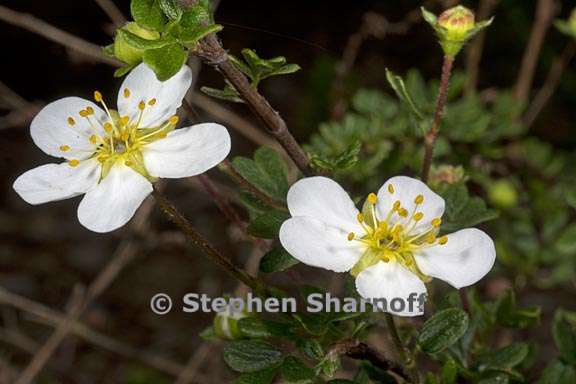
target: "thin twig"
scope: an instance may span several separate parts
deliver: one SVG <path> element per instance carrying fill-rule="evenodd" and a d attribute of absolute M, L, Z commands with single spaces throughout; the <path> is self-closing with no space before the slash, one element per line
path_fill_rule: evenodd
<path fill-rule="evenodd" d="M 19 109 L 24 108 L 30 105 L 30 103 L 2 82 L 0 80 L 0 98 L 6 102 L 10 108 L 15 109 Z"/>
<path fill-rule="evenodd" d="M 466 67 L 467 81 L 465 90 L 466 94 L 475 94 L 477 86 L 479 74 L 480 64 L 485 43 L 486 37 L 486 31 L 484 30 L 479 33 L 466 49 Z M 477 19 L 482 20 L 487 20 L 490 16 L 500 0 L 481 0 L 478 8 Z"/>
<path fill-rule="evenodd" d="M 531 89 L 540 51 L 542 47 L 546 33 L 553 19 L 555 8 L 554 0 L 538 0 L 535 17 L 530 36 L 524 53 L 515 88 L 515 98 L 521 102 L 526 102 Z"/>
<path fill-rule="evenodd" d="M 412 359 L 401 340 L 397 329 L 395 323 L 394 318 L 390 313 L 384 313 L 387 326 L 390 335 L 397 353 L 400 358 L 403 362 L 405 366 L 406 371 L 412 383 L 419 383 L 418 373 L 413 369 L 414 363 L 413 359 Z"/>
<path fill-rule="evenodd" d="M 423 162 L 421 177 L 423 182 L 427 182 L 432 164 L 434 146 L 437 138 L 440 126 L 442 115 L 445 107 L 448 88 L 454 59 L 453 57 L 445 56 L 444 59 L 442 69 L 442 73 L 437 100 L 434 116 L 431 128 L 425 136 L 425 152 Z"/>
<path fill-rule="evenodd" d="M 120 27 L 126 23 L 127 21 L 125 17 L 112 0 L 95 0 L 95 1 L 107 15 L 115 25 L 116 27 Z"/>
<path fill-rule="evenodd" d="M 576 44 L 574 40 L 570 40 L 565 47 L 561 55 L 558 56 L 554 61 L 544 83 L 528 107 L 522 121 L 528 127 L 532 126 L 535 121 L 545 107 L 552 96 L 558 87 L 563 74 L 566 68 L 576 53 Z"/>
<path fill-rule="evenodd" d="M 71 34 L 55 27 L 48 23 L 31 15 L 14 11 L 4 6 L 0 5 L 0 19 L 10 24 L 23 28 L 40 35 L 50 40 L 90 57 L 96 61 L 106 63 L 115 66 L 121 66 L 120 62 L 103 54 L 100 46 L 90 43 Z"/>
<path fill-rule="evenodd" d="M 239 214 L 236 210 L 229 202 L 225 197 L 221 195 L 216 186 L 207 174 L 202 174 L 197 177 L 207 193 L 210 195 L 220 211 L 225 215 L 227 219 L 239 228 L 244 232 L 246 231 L 247 225 L 242 219 Z"/>

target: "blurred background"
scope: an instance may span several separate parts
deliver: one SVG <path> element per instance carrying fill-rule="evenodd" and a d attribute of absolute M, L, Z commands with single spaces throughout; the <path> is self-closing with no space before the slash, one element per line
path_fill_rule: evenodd
<path fill-rule="evenodd" d="M 2 45 L 0 73 L 0 287 L 19 296 L 0 300 L 0 370 L 22 369 L 62 318 L 77 283 L 87 287 L 114 256 L 124 255 L 125 266 L 83 314 L 81 336 L 66 338 L 41 375 L 40 383 L 172 383 L 192 356 L 196 362 L 183 382 L 206 383 L 228 382 L 231 376 L 221 361 L 218 342 L 206 344 L 198 334 L 212 323 L 211 315 L 172 313 L 161 318 L 150 311 L 147 300 L 158 291 L 178 297 L 189 291 L 216 295 L 235 292 L 237 285 L 194 250 L 149 201 L 130 226 L 108 235 L 93 234 L 79 225 L 75 216 L 79 198 L 33 207 L 21 200 L 11 187 L 15 177 L 27 170 L 52 160 L 32 144 L 28 123 L 43 104 L 72 94 L 89 99 L 98 88 L 112 105 L 121 80 L 113 78 L 114 66 L 45 37 L 63 37 L 42 23 L 37 34 L 24 27 L 31 16 L 98 46 L 110 45 L 115 26 L 98 1 L 1 0 L 0 5 L 0 34 Z M 576 194 L 574 165 L 576 104 L 576 67 L 568 60 L 552 98 L 528 125 L 517 121 L 525 107 L 512 96 L 535 17 L 537 1 L 462 1 L 473 10 L 482 4 L 496 20 L 487 32 L 474 92 L 470 91 L 470 50 L 457 59 L 451 99 L 464 117 L 447 123 L 452 129 L 447 148 L 438 150 L 439 164 L 463 167 L 469 179 L 470 193 L 485 198 L 489 212 L 498 212 L 498 218 L 484 225 L 497 240 L 500 263 L 480 289 L 485 298 L 496 299 L 507 288 L 516 288 L 519 302 L 543 306 L 542 324 L 525 332 L 541 341 L 541 351 L 553 351 L 548 324 L 556 307 L 576 310 L 575 296 L 576 234 L 575 218 Z M 409 86 L 424 102 L 432 105 L 443 56 L 429 27 L 418 18 L 419 1 L 361 1 L 347 2 L 305 1 L 221 0 L 216 11 L 216 21 L 225 27 L 220 36 L 225 47 L 234 54 L 251 47 L 262 57 L 283 56 L 302 67 L 298 73 L 265 81 L 260 89 L 285 119 L 296 137 L 312 153 L 326 157 L 335 156 L 357 139 L 364 146 L 359 165 L 338 173 L 338 177 L 352 184 L 359 195 L 381 184 L 387 175 L 402 172 L 414 174 L 420 161 L 403 161 L 414 154 L 405 143 L 419 135 L 400 130 L 394 138 L 389 131 L 347 136 L 342 131 L 357 132 L 358 116 L 368 115 L 384 126 L 403 117 L 392 112 L 379 115 L 373 108 L 398 108 L 386 79 L 385 67 L 402 76 L 411 72 Z M 170 182 L 165 191 L 186 216 L 227 255 L 254 270 L 261 253 L 220 212 L 198 179 Z M 230 126 L 233 137 L 233 155 L 251 156 L 257 146 L 271 141 L 264 133 L 254 141 L 239 126 L 261 127 L 245 106 L 192 97 L 193 109 L 189 121 L 218 121 Z M 533 81 L 525 101 L 528 105 L 546 80 L 555 61 L 570 49 L 573 40 L 550 25 L 536 62 Z M 283 283 L 303 276 L 329 288 L 330 278 L 299 265 L 295 271 L 277 279 Z M 216 71 L 206 66 L 199 69 L 195 87 L 222 87 L 224 81 Z M 215 169 L 209 173 L 221 192 L 236 202 L 233 184 Z M 574 2 L 556 2 L 552 17 L 567 20 Z M 332 124 L 339 133 L 337 145 L 317 130 Z M 427 8 L 437 13 L 454 1 L 426 1 Z M 453 168 L 437 169 L 437 177 L 461 177 Z M 123 15 L 129 15 L 129 0 L 114 1 Z M 375 137 L 388 144 L 383 152 L 368 145 Z M 375 169 L 360 175 L 353 168 L 370 163 Z M 480 127 L 476 124 L 489 113 L 492 120 Z M 33 303 L 19 301 L 25 297 L 43 306 L 35 311 Z"/>

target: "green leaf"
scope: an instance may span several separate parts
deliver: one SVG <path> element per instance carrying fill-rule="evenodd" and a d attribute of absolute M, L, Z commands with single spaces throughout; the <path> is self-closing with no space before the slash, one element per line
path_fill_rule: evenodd
<path fill-rule="evenodd" d="M 555 314 L 552 328 L 552 332 L 556 346 L 560 352 L 562 360 L 570 364 L 576 364 L 576 329 L 573 324 L 567 321 L 566 317 L 564 315 L 563 311 L 559 310 Z"/>
<path fill-rule="evenodd" d="M 439 312 L 425 322 L 417 337 L 417 341 L 420 347 L 424 352 L 431 353 L 436 353 L 441 351 L 453 344 L 461 337 L 462 337 L 468 328 L 469 319 L 467 314 L 459 308 L 451 308 Z"/>
<path fill-rule="evenodd" d="M 267 338 L 273 335 L 268 331 L 267 325 L 261 320 L 255 317 L 247 317 L 239 320 L 238 325 L 239 329 L 243 336 L 250 338 Z"/>
<path fill-rule="evenodd" d="M 462 184 L 446 184 L 438 192 L 446 200 L 446 210 L 443 219 L 442 227 L 443 232 L 452 232 L 460 229 L 474 226 L 486 221 L 494 219 L 498 216 L 497 212 L 487 208 L 484 201 L 478 197 L 470 197 L 466 186 Z"/>
<path fill-rule="evenodd" d="M 248 229 L 249 234 L 259 238 L 272 239 L 276 238 L 279 232 L 281 224 L 285 221 L 291 216 L 286 212 L 275 210 L 271 210 L 258 216 L 249 224 Z"/>
<path fill-rule="evenodd" d="M 576 368 L 573 366 L 565 364 L 560 361 L 554 361 L 545 369 L 543 373 L 538 382 L 538 384 L 574 384 L 576 381 Z"/>
<path fill-rule="evenodd" d="M 167 18 L 173 21 L 179 21 L 182 16 L 183 12 L 182 8 L 178 4 L 176 0 L 159 0 L 160 7 Z"/>
<path fill-rule="evenodd" d="M 278 247 L 273 249 L 267 253 L 261 258 L 259 266 L 259 270 L 264 273 L 270 273 L 283 271 L 299 263 L 299 261 L 293 257 L 287 252 L 282 248 Z"/>
<path fill-rule="evenodd" d="M 254 160 L 242 157 L 236 157 L 232 162 L 233 168 L 252 184 L 264 193 L 280 201 L 284 201 L 289 187 L 287 176 L 287 168 L 284 162 L 276 151 L 268 147 L 261 147 L 254 153 Z"/>
<path fill-rule="evenodd" d="M 422 120 L 423 118 L 423 114 L 413 100 L 406 87 L 402 78 L 387 69 L 386 70 L 386 77 L 390 85 L 393 89 L 397 95 L 399 99 L 407 105 L 409 109 L 417 119 Z"/>
<path fill-rule="evenodd" d="M 458 368 L 456 362 L 451 358 L 450 358 L 443 364 L 441 375 L 442 373 L 442 384 L 455 384 L 456 382 L 457 377 L 458 373 Z"/>
<path fill-rule="evenodd" d="M 233 381 L 232 384 L 270 384 L 273 382 L 278 370 L 276 367 L 268 369 L 251 373 L 247 373 L 243 374 Z"/>
<path fill-rule="evenodd" d="M 324 352 L 321 344 L 317 340 L 313 339 L 305 339 L 299 343 L 298 347 L 303 351 L 305 355 L 311 359 L 318 360 L 324 356 Z"/>
<path fill-rule="evenodd" d="M 496 311 L 495 311 L 497 323 L 503 326 L 511 328 L 526 328 L 533 327 L 539 323 L 541 311 L 539 307 L 533 306 L 535 307 L 518 308 L 516 304 L 516 299 L 513 291 L 509 290 L 506 294 L 501 297 L 496 304 Z"/>
<path fill-rule="evenodd" d="M 276 347 L 266 342 L 249 340 L 251 341 L 241 341 L 230 343 L 225 347 L 223 356 L 225 361 L 229 367 L 238 372 L 246 373 L 259 371 L 276 366 L 282 361 L 282 352 Z"/>
<path fill-rule="evenodd" d="M 172 44 L 156 49 L 150 49 L 145 51 L 143 55 L 143 61 L 153 70 L 160 81 L 166 81 L 177 73 L 185 63 L 188 56 L 187 51 L 182 48 L 179 44 Z"/>
<path fill-rule="evenodd" d="M 231 102 L 240 103 L 244 103 L 243 99 L 239 95 L 237 91 L 231 86 L 227 86 L 222 90 L 214 88 L 203 86 L 200 90 L 207 95 L 214 98 Z"/>
<path fill-rule="evenodd" d="M 556 247 L 561 253 L 566 254 L 572 254 L 576 253 L 576 224 L 572 224 L 563 231 L 556 242 Z"/>
<path fill-rule="evenodd" d="M 135 21 L 142 27 L 157 31 L 163 31 L 167 20 L 160 6 L 159 0 L 131 0 L 131 13 Z"/>
<path fill-rule="evenodd" d="M 129 45 L 135 48 L 142 49 L 154 49 L 163 47 L 174 42 L 170 39 L 163 39 L 151 40 L 145 39 L 127 30 L 123 29 L 118 29 L 117 33 L 122 36 Z"/>
<path fill-rule="evenodd" d="M 211 22 L 211 18 L 209 10 L 202 5 L 198 4 L 186 10 L 183 14 L 180 21 L 180 25 L 185 28 L 194 28 L 208 24 Z"/>
<path fill-rule="evenodd" d="M 528 344 L 524 343 L 515 343 L 508 346 L 492 351 L 488 352 L 484 355 L 480 356 L 478 360 L 479 365 L 487 368 L 500 369 L 505 369 L 512 368 L 520 364 L 528 356 L 529 350 Z"/>
<path fill-rule="evenodd" d="M 135 66 L 125 66 L 120 68 L 119 68 L 114 72 L 113 76 L 118 78 L 123 76 L 130 72 L 134 67 Z"/>
<path fill-rule="evenodd" d="M 421 12 L 424 20 L 434 28 L 436 27 L 437 23 L 437 17 L 432 13 L 427 10 L 423 7 L 421 7 Z"/>
<path fill-rule="evenodd" d="M 195 28 L 184 29 L 180 34 L 180 39 L 183 44 L 190 46 L 196 44 L 200 40 L 206 36 L 212 33 L 216 33 L 222 30 L 223 28 L 221 25 L 215 24 L 204 26 L 199 26 Z"/>
<path fill-rule="evenodd" d="M 315 374 L 314 370 L 307 366 L 300 360 L 292 356 L 289 356 L 285 358 L 281 368 L 283 383 L 288 384 L 310 384 L 314 382 Z"/>

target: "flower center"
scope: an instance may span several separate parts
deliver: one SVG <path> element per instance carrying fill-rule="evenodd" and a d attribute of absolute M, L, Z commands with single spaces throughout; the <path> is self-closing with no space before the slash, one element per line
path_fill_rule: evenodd
<path fill-rule="evenodd" d="M 88 122 L 93 134 L 87 139 L 96 147 L 92 152 L 89 159 L 96 158 L 102 165 L 101 180 L 107 175 L 112 167 L 116 164 L 122 163 L 132 168 L 147 178 L 152 179 L 146 170 L 141 152 L 144 147 L 152 142 L 166 137 L 169 132 L 174 129 L 178 121 L 178 116 L 173 116 L 160 126 L 150 128 L 141 126 L 142 120 L 145 115 L 158 101 L 154 98 L 147 100 L 141 100 L 138 104 L 139 113 L 136 118 L 132 120 L 127 116 L 119 116 L 118 112 L 109 109 L 99 91 L 94 91 L 94 99 L 102 105 L 108 117 L 107 121 L 103 123 L 93 118 L 94 109 L 89 106 L 78 112 L 79 116 Z M 59 149 L 64 152 L 75 151 L 69 145 L 63 144 Z M 71 116 L 66 119 L 69 126 L 74 127 L 76 123 L 75 118 Z M 70 166 L 75 167 L 80 164 L 80 160 L 73 159 L 68 161 Z M 122 92 L 125 98 L 131 98 L 131 91 L 127 88 Z"/>
<path fill-rule="evenodd" d="M 414 207 L 410 212 L 402 206 L 400 200 L 396 200 L 391 208 L 384 217 L 380 217 L 376 209 L 377 197 L 373 192 L 367 196 L 362 212 L 358 214 L 357 220 L 363 228 L 364 234 L 348 233 L 348 241 L 358 241 L 365 246 L 366 250 L 361 258 L 351 270 L 351 275 L 356 276 L 365 269 L 381 261 L 386 262 L 398 262 L 425 281 L 431 280 L 419 270 L 414 257 L 415 252 L 437 244 L 447 244 L 447 236 L 437 237 L 441 223 L 441 218 L 434 218 L 427 227 L 417 226 L 424 218 L 424 213 L 418 210 L 424 202 L 424 195 L 417 195 L 414 199 Z M 388 191 L 392 196 L 395 192 L 394 185 L 388 184 Z"/>

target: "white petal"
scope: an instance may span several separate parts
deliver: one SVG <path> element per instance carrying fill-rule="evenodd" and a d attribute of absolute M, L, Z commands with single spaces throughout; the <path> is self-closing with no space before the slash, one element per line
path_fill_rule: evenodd
<path fill-rule="evenodd" d="M 353 241 L 348 241 L 346 232 L 333 226 L 330 226 L 316 219 L 307 217 L 294 217 L 284 222 L 281 227 L 279 234 L 280 241 L 284 248 L 294 257 L 305 264 L 330 270 L 337 272 L 344 272 L 350 270 L 359 260 L 364 250 L 360 243 Z"/>
<path fill-rule="evenodd" d="M 142 202 L 152 191 L 152 186 L 150 182 L 141 175 L 125 165 L 115 165 L 104 179 L 93 189 L 86 193 L 78 208 L 78 217 L 81 224 L 92 231 L 101 233 L 113 231 L 127 223 L 132 217 Z"/>
<path fill-rule="evenodd" d="M 356 287 L 359 294 L 366 299 L 385 299 L 377 305 L 387 312 L 402 316 L 418 316 L 423 314 L 425 296 L 426 292 L 426 288 L 423 282 L 413 273 L 398 263 L 394 262 L 380 262 L 366 269 L 359 274 L 356 279 Z"/>
<path fill-rule="evenodd" d="M 151 99 L 156 99 L 156 103 L 152 106 L 147 104 L 139 127 L 148 128 L 159 126 L 173 116 L 181 105 L 184 97 L 191 85 L 192 75 L 190 68 L 184 65 L 178 73 L 166 81 L 162 82 L 157 79 L 155 74 L 146 64 L 142 63 L 130 72 L 124 81 L 119 91 L 117 103 L 119 114 L 122 116 L 129 116 L 132 121 L 137 121 L 140 111 L 138 106 L 141 101 L 148 103 Z M 129 95 L 127 98 L 124 90 L 129 89 Z"/>
<path fill-rule="evenodd" d="M 476 283 L 490 271 L 495 261 L 496 252 L 494 244 L 492 240 L 487 234 L 480 230 L 473 228 L 461 230 L 452 234 L 448 235 L 448 242 L 443 245 L 437 245 L 423 250 L 414 256 L 419 268 L 424 274 L 441 279 L 458 289 Z"/>
<path fill-rule="evenodd" d="M 200 174 L 215 166 L 227 157 L 230 151 L 231 145 L 230 137 L 226 128 L 218 124 L 212 123 L 204 123 L 170 132 L 166 138 L 158 140 L 146 146 L 142 152 L 146 169 L 152 176 L 166 178 L 177 178 L 193 176 Z"/>
<path fill-rule="evenodd" d="M 90 101 L 75 97 L 67 97 L 53 102 L 44 107 L 33 120 L 31 124 L 31 135 L 35 144 L 46 153 L 52 156 L 70 159 L 87 159 L 95 151 L 96 145 L 90 142 L 90 136 L 94 134 L 103 135 L 102 124 L 108 120 L 106 113 L 95 104 Z M 89 116 L 95 127 L 90 126 L 88 119 L 80 116 L 79 112 L 89 106 L 94 109 L 94 115 Z M 67 122 L 71 116 L 76 124 L 72 126 Z M 68 146 L 71 150 L 61 151 L 60 146 Z"/>
<path fill-rule="evenodd" d="M 317 219 L 329 225 L 344 229 L 347 233 L 352 232 L 363 235 L 364 231 L 356 219 L 359 212 L 351 199 L 344 189 L 335 181 L 325 177 L 317 176 L 302 179 L 293 184 L 290 189 L 287 196 L 287 204 L 290 212 L 293 217 L 303 216 Z"/>
<path fill-rule="evenodd" d="M 95 160 L 92 159 L 83 161 L 76 167 L 72 167 L 67 163 L 43 165 L 28 171 L 17 178 L 13 185 L 14 190 L 29 204 L 40 204 L 51 201 L 56 201 L 70 198 L 85 193 L 97 184 L 100 176 L 100 163 Z"/>
<path fill-rule="evenodd" d="M 431 222 L 434 218 L 439 218 L 443 215 L 445 206 L 444 199 L 430 189 L 426 184 L 419 180 L 404 176 L 398 176 L 388 179 L 378 193 L 378 201 L 377 206 L 378 214 L 380 219 L 385 219 L 396 201 L 400 201 L 402 207 L 408 211 L 408 218 L 404 219 L 397 214 L 392 215 L 390 222 L 407 222 L 415 212 L 423 212 L 423 218 L 413 229 L 414 234 L 420 233 L 430 228 Z M 423 195 L 423 202 L 417 206 L 414 201 L 418 195 Z M 390 193 L 389 188 L 391 184 L 394 192 Z"/>

